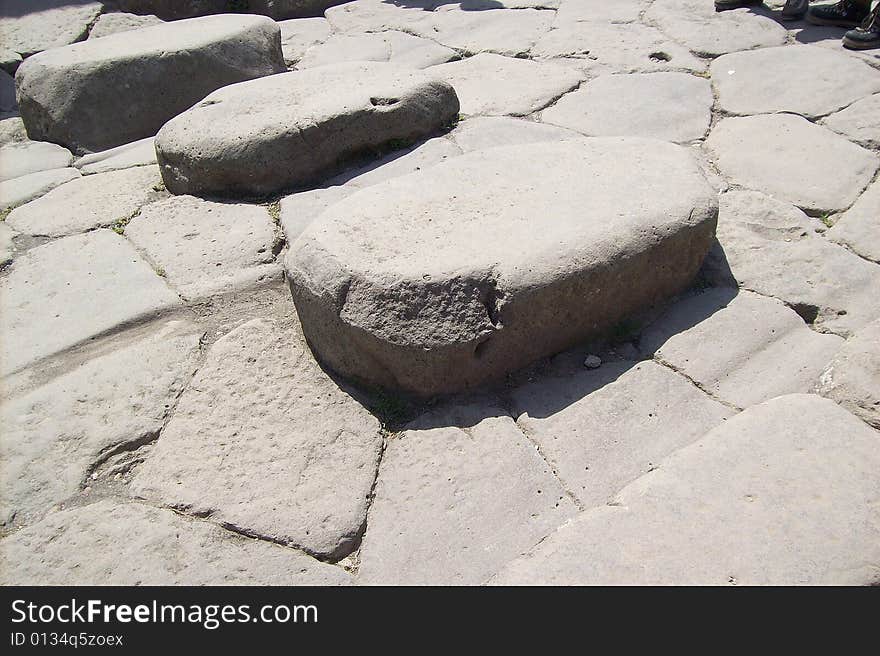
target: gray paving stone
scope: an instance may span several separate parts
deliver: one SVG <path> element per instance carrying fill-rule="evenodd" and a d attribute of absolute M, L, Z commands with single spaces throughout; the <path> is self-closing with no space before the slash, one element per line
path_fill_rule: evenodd
<path fill-rule="evenodd" d="M 0 208 L 13 208 L 40 197 L 55 188 L 65 183 L 80 177 L 80 173 L 76 168 L 68 167 L 37 172 L 8 180 L 0 181 Z"/>
<path fill-rule="evenodd" d="M 581 138 L 581 134 L 567 129 L 534 121 L 511 117 L 489 116 L 491 117 L 473 117 L 459 123 L 449 136 L 464 152 L 469 152 L 494 147 L 563 140 Z"/>
<path fill-rule="evenodd" d="M 300 60 L 308 49 L 327 40 L 330 35 L 331 27 L 329 22 L 322 17 L 295 19 L 278 22 L 281 29 L 281 40 L 282 50 L 285 62 L 289 66 L 293 66 Z"/>
<path fill-rule="evenodd" d="M 358 188 L 339 185 L 331 187 L 306 191 L 285 196 L 280 202 L 280 222 L 288 244 L 292 244 L 312 221 L 319 217 L 327 208 L 355 192 Z"/>
<path fill-rule="evenodd" d="M 650 5 L 650 0 L 615 0 L 611 2 L 604 0 L 562 0 L 557 11 L 554 26 L 559 27 L 575 22 L 606 23 L 619 23 L 634 22 L 638 20 L 640 12 L 646 9 Z"/>
<path fill-rule="evenodd" d="M 473 54 L 488 52 L 514 57 L 527 53 L 541 36 L 549 30 L 554 18 L 554 12 L 526 8 L 513 11 L 501 9 L 490 9 L 478 11 L 467 11 L 454 6 L 445 5 L 430 13 L 429 23 L 417 27 L 418 34 L 465 53 Z"/>
<path fill-rule="evenodd" d="M 66 45 L 86 38 L 89 27 L 98 17 L 103 8 L 102 3 L 89 0 L 27 0 L 28 12 L 10 11 L 0 17 L 0 39 L 5 47 L 25 57 L 47 49 Z"/>
<path fill-rule="evenodd" d="M 73 164 L 85 175 L 106 172 L 126 168 L 156 164 L 157 160 L 153 136 L 97 153 L 86 155 L 77 159 Z"/>
<path fill-rule="evenodd" d="M 430 12 L 436 0 L 407 0 L 406 5 L 398 5 L 379 0 L 360 0 L 328 8 L 324 14 L 335 32 L 377 32 L 387 30 L 397 30 L 413 33 L 430 30 Z"/>
<path fill-rule="evenodd" d="M 397 31 L 385 31 L 380 33 L 344 34 L 330 36 L 326 41 L 310 48 L 297 63 L 297 68 L 302 69 L 349 61 L 365 61 L 388 62 L 417 69 L 421 69 L 447 62 L 458 57 L 456 51 L 430 40 Z"/>
<path fill-rule="evenodd" d="M 860 256 L 880 264 L 880 182 L 874 181 L 859 198 L 854 205 L 840 216 L 826 234 L 830 240 L 845 246 Z"/>
<path fill-rule="evenodd" d="M 30 250 L 16 259 L 9 274 L 0 281 L 0 332 L 5 337 L 0 344 L 0 373 L 6 375 L 38 360 L 130 322 L 152 315 L 177 303 L 179 299 L 124 238 L 108 230 L 98 230 L 81 235 L 70 236 Z"/>
<path fill-rule="evenodd" d="M 817 386 L 818 393 L 834 400 L 875 428 L 880 429 L 880 320 L 871 323 L 858 331 L 844 344 L 825 369 Z"/>
<path fill-rule="evenodd" d="M 10 144 L 0 147 L 0 181 L 9 180 L 37 172 L 68 167 L 73 162 L 73 155 L 66 149 L 53 143 L 32 141 L 29 140 Z"/>
<path fill-rule="evenodd" d="M 864 146 L 875 149 L 880 148 L 880 94 L 875 94 L 858 100 L 844 109 L 827 117 L 822 121 L 825 126 L 839 133 Z"/>
<path fill-rule="evenodd" d="M 662 462 L 659 468 L 625 488 L 612 505 L 590 509 L 543 541 L 531 553 L 511 563 L 491 583 L 508 584 L 715 584 L 810 584 L 876 584 L 880 556 L 880 507 L 875 473 L 880 465 L 880 435 L 832 402 L 813 395 L 791 395 L 773 399 L 742 412 Z"/>
<path fill-rule="evenodd" d="M 255 319 L 230 332 L 213 345 L 202 368 L 184 394 L 149 458 L 139 469 L 131 485 L 133 494 L 235 527 L 237 531 L 296 546 L 321 557 L 339 559 L 356 547 L 362 532 L 382 444 L 379 422 L 323 372 L 298 334 L 269 320 Z"/>

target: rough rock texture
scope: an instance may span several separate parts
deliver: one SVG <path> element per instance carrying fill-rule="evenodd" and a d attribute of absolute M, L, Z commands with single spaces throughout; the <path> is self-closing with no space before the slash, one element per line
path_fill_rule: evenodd
<path fill-rule="evenodd" d="M 144 139 L 97 153 L 86 155 L 77 159 L 73 164 L 85 175 L 106 172 L 126 168 L 151 165 L 157 162 L 153 137 L 149 137 Z"/>
<path fill-rule="evenodd" d="M 5 375 L 39 359 L 106 332 L 118 326 L 156 313 L 177 303 L 178 298 L 129 244 L 124 238 L 108 230 L 99 230 L 65 238 L 31 249 L 17 258 L 9 274 L 0 281 L 0 332 L 5 337 L 0 343 L 0 374 Z"/>
<path fill-rule="evenodd" d="M 80 172 L 74 168 L 68 167 L 37 172 L 0 182 L 0 208 L 16 207 L 35 199 L 63 184 L 81 176 Z"/>
<path fill-rule="evenodd" d="M 194 371 L 201 332 L 184 322 L 170 322 L 142 337 L 115 343 L 112 351 L 91 360 L 29 392 L 6 401 L 0 407 L 4 433 L 0 448 L 4 469 L 0 518 L 6 529 L 25 521 L 33 514 L 46 511 L 80 491 L 80 487 L 92 483 L 89 474 L 93 467 L 113 454 L 129 449 L 155 438 L 173 404 Z"/>
<path fill-rule="evenodd" d="M 807 117 L 818 117 L 834 112 L 867 95 L 880 91 L 880 72 L 864 63 L 846 55 L 818 47 L 805 45 L 768 48 L 725 55 L 714 60 L 710 68 L 713 84 L 718 94 L 720 109 L 730 114 L 744 115 L 780 112 L 792 112 Z M 809 70 L 813 84 L 792 83 L 805 70 Z"/>
<path fill-rule="evenodd" d="M 717 211 L 715 195 L 690 155 L 683 148 L 659 141 L 635 139 L 586 139 L 484 150 L 462 156 L 420 172 L 370 187 L 336 204 L 302 234 L 285 258 L 291 291 L 309 343 L 332 368 L 363 381 L 427 396 L 475 386 L 614 326 L 631 313 L 678 291 L 690 282 L 710 245 Z"/>
<path fill-rule="evenodd" d="M 878 156 L 803 118 L 788 114 L 778 114 L 724 119 L 714 127 L 706 143 L 722 174 L 738 184 L 760 191 L 808 210 L 819 212 L 844 209 L 854 202 L 873 177 L 880 163 Z"/>
<path fill-rule="evenodd" d="M 28 141 L 28 137 L 23 122 L 19 116 L 14 116 L 0 120 L 0 146 L 4 146 L 13 143 Z"/>
<path fill-rule="evenodd" d="M 756 192 L 735 191 L 721 195 L 717 235 L 720 247 L 713 250 L 707 261 L 707 269 L 716 284 L 733 284 L 781 300 L 822 331 L 833 332 L 846 336 L 880 316 L 880 299 L 876 292 L 880 283 L 880 267 L 865 260 L 830 242 L 817 233 L 823 224 L 790 205 Z"/>
<path fill-rule="evenodd" d="M 683 377 L 656 362 L 625 362 L 606 363 L 595 369 L 585 369 L 571 376 L 549 377 L 519 387 L 511 393 L 518 424 L 535 443 L 568 490 L 587 508 L 607 503 L 626 485 L 656 467 L 664 457 L 699 438 L 733 414 L 732 410 L 710 399 Z"/>
<path fill-rule="evenodd" d="M 158 25 L 52 50 L 30 58 L 19 67 L 16 77 L 21 115 L 31 137 L 62 144 L 79 153 L 100 151 L 154 135 L 164 123 L 220 87 L 285 70 L 280 43 L 280 28 L 266 17 L 225 15 L 200 18 Z"/>
<path fill-rule="evenodd" d="M 624 489 L 613 505 L 591 509 L 543 541 L 529 554 L 510 564 L 492 583 L 521 584 L 868 584 L 876 581 L 880 552 L 880 502 L 876 476 L 880 461 L 880 436 L 833 402 L 809 395 L 782 396 L 746 410 L 664 461 L 659 468 Z"/>
<path fill-rule="evenodd" d="M 844 109 L 824 119 L 823 124 L 833 130 L 867 147 L 874 148 L 880 148 L 880 94 L 876 94 L 857 101 Z"/>
<path fill-rule="evenodd" d="M 456 117 L 460 107 L 453 87 L 420 71 L 379 63 L 346 63 L 264 78 L 219 89 L 188 111 L 167 123 L 156 137 L 156 149 L 166 187 L 174 194 L 267 194 L 284 189 L 308 185 L 339 170 L 342 162 L 367 149 L 380 147 L 390 142 L 414 140 L 441 129 Z"/>
<path fill-rule="evenodd" d="M 136 503 L 105 501 L 52 514 L 41 522 L 18 532 L 0 542 L 4 556 L 3 585 L 263 585 L 344 585 L 350 583 L 350 576 L 340 568 L 322 563 L 294 550 L 238 536 L 208 522 L 188 520 L 172 512 Z"/>
<path fill-rule="evenodd" d="M 176 20 L 230 11 L 230 0 L 116 0 L 116 4 L 124 11 L 136 13 L 147 13 L 154 14 L 165 20 Z M 319 16 L 329 7 L 340 4 L 347 0 L 247 0 L 246 4 L 248 13 L 265 15 L 277 20 Z"/>
<path fill-rule="evenodd" d="M 297 68 L 302 69 L 349 61 L 369 61 L 386 62 L 418 69 L 444 63 L 458 57 L 456 51 L 430 40 L 397 31 L 351 35 L 344 34 L 331 36 L 325 42 L 311 47 L 297 63 Z"/>
<path fill-rule="evenodd" d="M 644 136 L 682 143 L 702 138 L 709 127 L 713 97 L 709 82 L 698 77 L 682 73 L 661 72 L 657 73 L 602 76 L 582 86 L 579 90 L 565 96 L 541 115 L 543 121 L 572 129 L 591 136 Z"/>
<path fill-rule="evenodd" d="M 309 48 L 325 41 L 330 36 L 330 24 L 325 18 L 313 18 L 293 19 L 280 22 L 282 50 L 285 62 L 289 66 L 295 65 L 303 56 Z"/>
<path fill-rule="evenodd" d="M 874 182 L 859 198 L 853 206 L 841 215 L 827 233 L 827 237 L 834 242 L 844 245 L 855 253 L 876 263 L 880 263 L 880 182 Z"/>
<path fill-rule="evenodd" d="M 466 59 L 433 67 L 427 71 L 441 77 L 454 87 L 461 102 L 461 112 L 466 115 L 484 114 L 503 115 L 526 115 L 541 109 L 563 94 L 578 86 L 583 77 L 577 71 L 564 67 L 484 53 Z"/>
<path fill-rule="evenodd" d="M 525 552 L 578 511 L 542 458 L 503 410 L 491 406 L 447 407 L 422 418 L 388 441 L 360 555 L 359 582 L 402 585 L 431 584 L 478 584 L 499 570 L 506 562 Z"/>
<path fill-rule="evenodd" d="M 88 39 L 93 39 L 111 35 L 116 33 L 129 31 L 160 24 L 164 21 L 153 15 L 139 15 L 119 12 L 117 13 L 106 13 L 101 15 L 89 32 Z"/>
<path fill-rule="evenodd" d="M 73 157 L 67 149 L 52 143 L 29 141 L 23 141 L 6 145 L 0 148 L 0 181 L 13 179 L 37 172 L 68 167 L 73 162 Z"/>
<path fill-rule="evenodd" d="M 187 300 L 243 288 L 280 275 L 280 266 L 274 263 L 274 228 L 265 206 L 211 202 L 188 196 L 181 196 L 150 204 L 126 227 L 125 234 L 164 274 L 169 283 Z"/>
<path fill-rule="evenodd" d="M 449 136 L 465 152 L 495 147 L 581 138 L 580 134 L 566 129 L 520 118 L 504 117 L 473 117 L 459 123 Z"/>
<path fill-rule="evenodd" d="M 413 33 L 430 30 L 430 12 L 436 0 L 406 0 L 406 3 L 389 3 L 384 0 L 360 0 L 328 8 L 323 14 L 336 32 L 375 32 L 393 29 Z"/>
<path fill-rule="evenodd" d="M 353 551 L 360 539 L 382 444 L 379 423 L 320 369 L 295 331 L 267 320 L 255 319 L 232 331 L 212 346 L 208 358 L 183 396 L 149 459 L 141 467 L 132 483 L 132 493 L 233 526 L 240 532 L 294 545 L 324 558 L 338 559 Z"/>
<path fill-rule="evenodd" d="M 748 292 L 725 289 L 715 289 L 689 297 L 676 303 L 641 334 L 640 346 L 644 353 L 681 372 L 717 398 L 742 408 L 785 394 L 812 391 L 823 368 L 842 343 L 841 337 L 818 333 L 810 329 L 798 315 L 779 301 Z"/>
<path fill-rule="evenodd" d="M 0 4 L 0 40 L 5 48 L 9 49 L 24 57 L 51 48 L 67 45 L 86 38 L 89 27 L 98 17 L 103 8 L 101 3 L 90 0 L 26 0 L 27 10 L 23 12 L 21 5 L 26 3 L 19 0 L 3 0 Z"/>
<path fill-rule="evenodd" d="M 60 236 L 116 224 L 124 225 L 141 207 L 158 195 L 154 188 L 161 180 L 156 165 L 127 169 L 77 178 L 55 188 L 43 196 L 13 210 L 7 219 L 14 228 L 25 234 L 48 236 Z"/>
<path fill-rule="evenodd" d="M 847 341 L 827 366 L 820 379 L 817 388 L 819 393 L 836 401 L 874 427 L 880 430 L 880 319 L 861 329 Z"/>

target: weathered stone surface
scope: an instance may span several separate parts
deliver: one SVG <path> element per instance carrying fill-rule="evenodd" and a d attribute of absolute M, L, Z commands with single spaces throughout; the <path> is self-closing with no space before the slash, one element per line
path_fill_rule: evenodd
<path fill-rule="evenodd" d="M 176 410 L 148 460 L 141 467 L 132 483 L 133 494 L 158 500 L 167 505 L 237 527 L 239 531 L 294 545 L 321 557 L 342 558 L 356 547 L 361 534 L 382 443 L 379 422 L 334 383 L 316 364 L 301 337 L 289 328 L 256 318 L 216 341 L 189 389 L 182 395 Z"/>
<path fill-rule="evenodd" d="M 342 184 L 351 188 L 362 188 L 420 170 L 424 170 L 462 154 L 462 150 L 452 141 L 444 137 L 435 137 L 412 147 L 392 152 L 380 159 L 358 168 L 348 170 L 330 180 L 330 184 Z"/>
<path fill-rule="evenodd" d="M 456 51 L 430 40 L 397 31 L 388 31 L 380 33 L 344 34 L 331 36 L 324 42 L 309 49 L 298 63 L 297 68 L 302 69 L 349 61 L 365 61 L 388 62 L 412 68 L 420 69 L 447 62 L 458 57 Z"/>
<path fill-rule="evenodd" d="M 717 398 L 742 408 L 785 394 L 812 391 L 825 365 L 844 341 L 838 336 L 818 333 L 810 329 L 796 312 L 777 300 L 751 293 L 725 289 L 713 289 L 686 298 L 674 304 L 641 334 L 640 347 L 644 353 L 681 372 Z"/>
<path fill-rule="evenodd" d="M 42 171 L 67 167 L 72 163 L 73 157 L 67 149 L 52 143 L 29 141 L 23 141 L 6 145 L 0 148 L 0 181 L 9 180 Z"/>
<path fill-rule="evenodd" d="M 880 430 L 880 319 L 869 324 L 857 332 L 846 342 L 824 370 L 817 387 L 819 393 L 836 401 L 874 427 Z"/>
<path fill-rule="evenodd" d="M 15 250 L 16 250 L 13 241 L 15 233 L 5 222 L 0 222 L 0 267 L 4 266 L 12 260 Z"/>
<path fill-rule="evenodd" d="M 655 0 L 646 13 L 646 19 L 653 23 L 673 39 L 697 54 L 715 56 L 737 51 L 785 45 L 787 34 L 786 29 L 770 17 L 757 15 L 749 10 L 716 12 L 713 5 L 702 0 Z"/>
<path fill-rule="evenodd" d="M 880 94 L 876 94 L 857 101 L 844 109 L 824 119 L 823 124 L 833 130 L 867 147 L 874 148 L 880 148 Z"/>
<path fill-rule="evenodd" d="M 684 148 L 654 140 L 598 138 L 491 149 L 465 155 L 423 171 L 375 185 L 337 203 L 302 234 L 287 255 L 286 264 L 291 291 L 311 346 L 332 368 L 361 380 L 426 396 L 475 386 L 607 329 L 631 313 L 676 292 L 689 283 L 705 255 L 714 230 L 717 199 L 694 161 Z"/>
<path fill-rule="evenodd" d="M 330 206 L 352 194 L 358 188 L 339 185 L 292 194 L 280 199 L 280 222 L 288 244 L 292 244 L 312 221 L 319 217 Z"/>
<path fill-rule="evenodd" d="M 0 6 L 0 40 L 4 47 L 16 52 L 25 57 L 47 49 L 67 45 L 86 38 L 89 27 L 98 17 L 103 8 L 101 3 L 89 0 L 17 0 L 4 0 Z"/>
<path fill-rule="evenodd" d="M 586 84 L 576 91 L 563 97 L 554 105 L 543 112 L 542 121 L 563 126 L 591 136 L 644 136 L 682 143 L 702 138 L 709 127 L 713 97 L 709 82 L 688 74 L 671 72 L 602 76 Z"/>
<path fill-rule="evenodd" d="M 108 230 L 99 230 L 65 238 L 30 250 L 17 258 L 9 274 L 0 281 L 0 332 L 5 337 L 0 343 L 0 373 L 5 375 L 40 359 L 106 332 L 122 324 L 148 316 L 177 303 L 178 298 L 135 251 L 124 238 Z"/>
<path fill-rule="evenodd" d="M 841 210 L 851 205 L 873 177 L 880 161 L 876 155 L 801 117 L 788 114 L 779 114 L 724 119 L 714 127 L 706 143 L 722 174 L 735 183 L 757 190 L 815 212 Z"/>
<path fill-rule="evenodd" d="M 27 141 L 28 137 L 23 122 L 20 117 L 16 116 L 0 120 L 0 146 L 5 146 L 12 143 Z"/>
<path fill-rule="evenodd" d="M 518 424 L 537 445 L 565 486 L 587 508 L 609 502 L 620 490 L 643 474 L 653 470 L 670 453 L 698 439 L 734 413 L 723 405 L 714 401 L 681 376 L 654 362 L 624 362 L 605 363 L 596 369 L 585 369 L 570 376 L 545 378 L 519 387 L 512 394 Z"/>
<path fill-rule="evenodd" d="M 550 29 L 554 16 L 553 12 L 530 9 L 522 9 L 515 11 L 507 11 L 500 9 L 492 9 L 477 11 L 468 11 L 446 7 L 429 14 L 430 20 L 427 27 L 423 25 L 417 33 L 444 45 L 466 53 L 474 54 L 484 52 L 490 52 L 513 57 L 528 53 L 537 40 Z"/>
<path fill-rule="evenodd" d="M 556 98 L 578 86 L 583 77 L 571 68 L 484 53 L 476 56 L 430 68 L 429 72 L 443 78 L 455 88 L 461 102 L 461 112 L 466 115 L 486 114 L 501 115 L 527 115 L 544 107 Z"/>
<path fill-rule="evenodd" d="M 18 206 L 40 197 L 54 188 L 81 176 L 80 172 L 76 168 L 69 167 L 37 172 L 0 182 L 0 208 L 9 208 Z"/>
<path fill-rule="evenodd" d="M 518 118 L 495 116 L 473 117 L 459 123 L 449 136 L 464 152 L 469 152 L 494 147 L 582 138 L 579 133 L 555 126 L 543 124 L 539 122 Z"/>
<path fill-rule="evenodd" d="M 591 509 L 549 537 L 529 553 L 511 564 L 491 582 L 506 584 L 864 584 L 876 582 L 880 551 L 880 501 L 875 477 L 880 463 L 879 435 L 833 402 L 810 395 L 789 395 L 747 409 L 664 461 L 659 468 L 622 490 L 614 505 Z"/>
<path fill-rule="evenodd" d="M 351 577 L 341 568 L 319 562 L 295 550 L 235 535 L 211 523 L 186 519 L 168 510 L 161 510 L 137 503 L 119 503 L 106 499 L 97 503 L 52 514 L 36 525 L 23 529 L 0 542 L 4 557 L 3 580 L 4 585 L 293 585 L 346 585 Z"/>
<path fill-rule="evenodd" d="M 109 36 L 45 52 L 30 58 L 19 67 L 16 77 L 22 117 L 32 138 L 63 144 L 79 153 L 100 151 L 154 135 L 164 123 L 220 87 L 286 70 L 280 48 L 280 28 L 266 17 L 223 15 L 173 22 Z"/>
<path fill-rule="evenodd" d="M 129 12 L 154 14 L 165 20 L 176 20 L 212 14 L 228 12 L 231 4 L 229 0 L 115 0 L 121 10 Z M 319 16 L 329 7 L 340 4 L 346 0 L 246 0 L 247 11 L 252 14 L 262 14 L 277 20 Z"/>
<path fill-rule="evenodd" d="M 6 529 L 27 522 L 31 516 L 46 511 L 80 491 L 92 467 L 113 453 L 147 442 L 156 436 L 173 404 L 194 371 L 201 333 L 188 323 L 170 322 L 140 338 L 126 338 L 108 353 L 90 360 L 44 385 L 0 405 L 4 434 L 0 447 L 4 470 L 0 519 Z"/>
<path fill-rule="evenodd" d="M 857 254 L 876 263 L 880 263 L 880 183 L 874 181 L 850 209 L 843 213 L 827 233 L 827 237 L 837 243 L 844 245 Z"/>
<path fill-rule="evenodd" d="M 280 22 L 282 50 L 285 62 L 289 66 L 296 64 L 309 48 L 325 41 L 330 35 L 330 24 L 324 17 L 294 19 Z"/>
<path fill-rule="evenodd" d="M 346 63 L 263 78 L 220 89 L 183 114 L 167 123 L 156 138 L 156 149 L 166 187 L 173 193 L 232 195 L 237 194 L 266 194 L 284 189 L 306 186 L 338 171 L 348 157 L 398 140 L 416 140 L 450 123 L 457 115 L 460 107 L 454 89 L 446 83 L 422 72 L 384 63 Z"/>
<path fill-rule="evenodd" d="M 161 180 L 156 165 L 127 169 L 77 178 L 53 189 L 41 197 L 13 210 L 7 219 L 14 228 L 25 234 L 48 236 L 60 236 L 88 230 L 98 227 L 111 226 L 116 222 L 126 223 L 140 208 L 158 195 L 154 188 Z"/>
<path fill-rule="evenodd" d="M 442 409 L 416 421 L 407 430 L 388 440 L 360 556 L 359 582 L 378 584 L 477 584 L 487 579 L 511 559 L 523 553 L 575 514 L 576 508 L 548 466 L 506 413 L 497 407 L 455 407 Z"/>
<path fill-rule="evenodd" d="M 431 10 L 437 0 L 407 0 L 405 5 L 389 3 L 384 0 L 360 0 L 328 8 L 323 14 L 336 32 L 378 32 L 386 30 L 397 30 L 414 33 L 428 32 L 431 28 Z"/>
<path fill-rule="evenodd" d="M 847 335 L 880 316 L 880 299 L 876 293 L 880 280 L 880 268 L 821 237 L 816 231 L 822 227 L 818 220 L 809 218 L 795 207 L 756 192 L 736 191 L 721 195 L 717 235 L 721 248 L 712 250 L 706 267 L 717 283 L 735 285 L 780 299 L 822 330 Z"/>
<path fill-rule="evenodd" d="M 77 159 L 73 164 L 85 175 L 100 173 L 126 168 L 156 164 L 157 161 L 153 136 L 97 153 L 86 155 Z"/>
<path fill-rule="evenodd" d="M 560 27 L 572 22 L 620 23 L 633 22 L 638 20 L 640 12 L 648 6 L 650 0 L 615 0 L 611 2 L 604 0 L 562 0 L 558 8 L 554 26 Z"/>
<path fill-rule="evenodd" d="M 783 47 L 767 48 L 725 55 L 714 60 L 710 68 L 713 84 L 718 93 L 719 107 L 727 113 L 743 115 L 782 112 L 792 112 L 808 117 L 817 117 L 834 112 L 867 95 L 880 91 L 880 72 L 849 56 L 823 48 L 805 45 L 787 45 Z M 805 70 L 810 71 L 811 84 L 791 84 Z"/>
<path fill-rule="evenodd" d="M 280 275 L 280 266 L 274 263 L 274 228 L 265 206 L 211 202 L 188 196 L 181 196 L 150 204 L 126 227 L 125 234 L 165 275 L 170 284 L 185 298 L 192 299 L 246 287 Z"/>
<path fill-rule="evenodd" d="M 88 39 L 93 39 L 111 35 L 116 33 L 129 31 L 160 24 L 164 21 L 153 15 L 139 15 L 121 12 L 115 13 L 105 13 L 100 16 L 89 32 Z"/>

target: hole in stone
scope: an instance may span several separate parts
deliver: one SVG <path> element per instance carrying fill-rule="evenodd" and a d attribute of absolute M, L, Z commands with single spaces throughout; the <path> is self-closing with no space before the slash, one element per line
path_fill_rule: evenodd
<path fill-rule="evenodd" d="M 819 312 L 819 307 L 805 303 L 796 303 L 791 306 L 792 308 L 807 324 L 812 325 L 817 319 Z"/>
<path fill-rule="evenodd" d="M 650 54 L 650 60 L 658 62 L 668 62 L 671 60 L 671 56 L 664 52 L 660 51 L 661 52 L 655 52 Z"/>
<path fill-rule="evenodd" d="M 373 106 L 389 106 L 395 104 L 399 102 L 398 98 L 375 97 L 371 97 L 370 101 Z"/>

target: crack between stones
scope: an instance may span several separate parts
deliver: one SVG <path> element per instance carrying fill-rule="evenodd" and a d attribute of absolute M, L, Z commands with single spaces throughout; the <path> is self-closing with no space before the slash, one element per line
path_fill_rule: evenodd
<path fill-rule="evenodd" d="M 656 363 L 665 367 L 675 373 L 683 377 L 695 387 L 714 401 L 723 405 L 739 413 L 744 409 L 719 397 L 707 389 L 700 383 L 686 373 L 681 370 L 662 358 L 655 354 L 652 359 Z"/>

